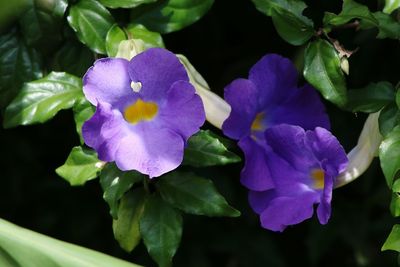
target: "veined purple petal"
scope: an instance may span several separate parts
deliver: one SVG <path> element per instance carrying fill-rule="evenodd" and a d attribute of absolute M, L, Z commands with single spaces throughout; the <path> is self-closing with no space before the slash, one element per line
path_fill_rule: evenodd
<path fill-rule="evenodd" d="M 249 203 L 251 207 L 257 214 L 261 214 L 270 204 L 271 200 L 275 199 L 277 196 L 276 192 L 272 189 L 273 190 L 261 191 L 254 191 L 250 190 L 249 193 L 248 197 Z"/>
<path fill-rule="evenodd" d="M 121 100 L 120 99 L 132 94 L 131 81 L 128 72 L 128 61 L 121 58 L 103 58 L 96 61 L 92 67 L 90 67 L 83 78 L 83 91 L 89 102 L 96 106 L 98 101 L 113 104 Z"/>
<path fill-rule="evenodd" d="M 160 48 L 151 48 L 133 58 L 129 63 L 129 75 L 132 81 L 141 83 L 142 85 L 140 92 L 144 100 L 160 101 L 166 98 L 167 92 L 174 82 L 181 80 L 186 81 L 190 80 L 184 67 L 175 55 L 167 50 Z"/>
<path fill-rule="evenodd" d="M 333 177 L 326 176 L 325 179 L 323 192 L 317 210 L 317 215 L 319 220 L 321 224 L 326 224 L 328 221 L 330 217 L 331 213 L 331 207 L 332 193 L 334 181 Z"/>

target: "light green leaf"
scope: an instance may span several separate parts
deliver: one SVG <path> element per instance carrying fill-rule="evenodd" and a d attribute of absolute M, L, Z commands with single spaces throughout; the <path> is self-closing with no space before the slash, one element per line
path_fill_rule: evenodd
<path fill-rule="evenodd" d="M 49 75 L 39 80 L 27 83 L 23 87 L 21 91 L 15 99 L 10 103 L 5 112 L 4 123 L 4 127 L 8 128 L 20 125 L 25 125 L 37 123 L 42 123 L 52 118 L 61 110 L 70 108 L 83 97 L 81 79 L 75 76 L 66 73 L 58 72 L 51 72 Z"/>
<path fill-rule="evenodd" d="M 111 267 L 139 267 L 139 266 L 110 256 L 102 253 L 59 240 L 19 227 L 4 220 L 0 219 L 0 266 L 9 267 Z"/>
<path fill-rule="evenodd" d="M 229 151 L 225 146 L 219 139 L 221 139 L 217 135 L 208 130 L 206 131 L 201 130 L 191 137 L 188 141 L 185 151 L 183 164 L 192 166 L 197 167 L 202 167 L 218 165 L 223 165 L 238 162 L 242 159 L 235 154 Z"/>
<path fill-rule="evenodd" d="M 347 100 L 346 93 L 346 84 L 344 75 L 341 69 L 340 57 L 333 46 L 325 40 L 319 39 L 318 40 L 311 42 L 307 47 L 305 51 L 305 65 L 303 73 L 306 80 L 318 90 L 319 90 L 326 99 L 340 106 L 344 106 Z"/>
<path fill-rule="evenodd" d="M 385 0 L 385 6 L 383 10 L 384 12 L 389 14 L 393 12 L 395 10 L 399 8 L 400 8 L 400 0 Z"/>
<path fill-rule="evenodd" d="M 378 111 L 388 104 L 394 101 L 395 96 L 394 93 L 394 89 L 391 83 L 383 81 L 381 82 L 368 84 L 367 86 L 361 89 L 349 90 L 348 93 L 348 102 L 346 108 L 350 109 L 353 112 L 361 112 L 372 113 Z"/>
<path fill-rule="evenodd" d="M 110 207 L 110 213 L 113 218 L 116 219 L 118 218 L 118 205 L 119 201 L 127 191 L 131 188 L 133 184 L 142 181 L 145 176 L 140 173 L 135 171 L 131 171 L 125 172 L 118 169 L 114 163 L 108 163 L 105 167 L 101 173 L 100 178 L 100 182 L 104 193 L 103 197 Z"/>
<path fill-rule="evenodd" d="M 144 204 L 146 199 L 146 195 L 143 189 L 136 189 L 136 190 L 129 192 L 122 197 L 118 210 L 118 219 L 113 221 L 113 230 L 115 238 L 119 243 L 120 245 L 125 251 L 130 252 L 137 246 L 141 239 L 139 228 L 139 221 L 143 212 Z"/>
<path fill-rule="evenodd" d="M 380 164 L 387 182 L 390 189 L 392 186 L 395 176 L 400 169 L 400 126 L 397 126 L 384 138 L 379 148 L 379 152 Z"/>
<path fill-rule="evenodd" d="M 111 8 L 133 8 L 138 6 L 142 4 L 152 3 L 157 1 L 159 0 L 98 0 L 105 6 Z"/>
<path fill-rule="evenodd" d="M 173 257 L 176 252 L 180 242 L 182 234 L 182 218 L 181 214 L 167 203 L 157 196 L 152 196 L 146 201 L 143 214 L 140 220 L 140 232 L 148 252 L 153 259 L 157 262 L 160 267 L 167 267 L 171 266 Z"/>
<path fill-rule="evenodd" d="M 224 198 L 217 190 L 211 180 L 199 177 L 192 173 L 178 172 L 173 172 L 163 176 L 158 182 L 157 186 L 164 200 L 174 206 L 188 213 L 197 215 L 216 216 L 222 216 L 235 217 L 240 216 L 240 212 L 229 205 Z"/>
<path fill-rule="evenodd" d="M 384 136 L 385 136 L 391 132 L 394 127 L 400 123 L 400 112 L 396 104 L 392 103 L 383 108 L 383 109 L 380 113 L 378 121 L 379 121 L 379 130 L 383 137 Z"/>
<path fill-rule="evenodd" d="M 378 30 L 379 28 L 379 34 L 378 32 L 377 38 L 383 39 L 384 38 L 400 39 L 400 23 L 393 18 L 389 15 L 382 12 L 376 12 L 375 11 L 374 16 L 378 21 L 379 25 Z"/>
<path fill-rule="evenodd" d="M 399 252 L 400 252 L 400 225 L 396 224 L 397 225 L 394 225 L 387 239 L 383 245 L 381 249 L 382 251 L 389 250 L 393 250 Z"/>
<path fill-rule="evenodd" d="M 107 9 L 98 2 L 94 0 L 80 0 L 78 3 L 72 6 L 67 17 L 69 24 L 76 33 L 78 38 L 82 43 L 87 45 L 90 49 L 97 53 L 106 54 L 106 49 L 105 45 L 106 37 L 107 33 L 114 23 L 114 19 L 113 18 Z"/>
<path fill-rule="evenodd" d="M 313 24 L 312 20 L 311 20 L 302 14 L 304 10 L 307 6 L 303 1 L 297 0 L 273 0 L 269 1 L 261 0 L 253 0 L 258 10 L 267 15 L 272 17 L 273 22 L 276 29 L 281 37 L 288 42 L 293 45 L 299 45 L 303 44 L 311 38 L 314 33 Z"/>
<path fill-rule="evenodd" d="M 14 29 L 9 32 L 0 36 L 0 109 L 4 109 L 19 92 L 24 82 L 38 79 L 43 76 L 41 68 L 41 59 L 37 51 L 26 46 L 24 42 L 20 37 L 15 29 Z"/>
<path fill-rule="evenodd" d="M 79 136 L 81 144 L 85 143 L 84 142 L 82 135 L 82 127 L 85 121 L 92 117 L 95 111 L 95 107 L 89 102 L 84 98 L 82 98 L 81 101 L 77 102 L 73 107 L 74 118 L 76 127 L 76 130 Z"/>
<path fill-rule="evenodd" d="M 88 181 L 93 179 L 97 177 L 105 163 L 99 160 L 95 151 L 77 146 L 72 149 L 65 163 L 61 166 L 56 169 L 56 173 L 60 176 L 66 180 L 73 186 L 83 185 Z"/>
<path fill-rule="evenodd" d="M 215 0 L 166 0 L 164 1 L 159 1 L 153 4 L 144 5 L 137 9 L 133 9 L 131 14 L 132 22 L 142 24 L 149 29 L 163 34 L 179 30 L 190 25 L 200 19 L 211 7 L 214 1 Z"/>

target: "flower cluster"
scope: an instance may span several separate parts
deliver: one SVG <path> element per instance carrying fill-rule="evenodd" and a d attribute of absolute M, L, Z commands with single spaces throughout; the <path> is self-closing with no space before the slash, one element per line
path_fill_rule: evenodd
<path fill-rule="evenodd" d="M 330 126 L 328 117 L 318 95 L 309 84 L 297 88 L 297 71 L 290 61 L 280 56 L 271 54 L 265 56 L 251 68 L 248 79 L 238 79 L 234 81 L 225 88 L 225 98 L 232 108 L 231 113 L 222 126 L 224 133 L 228 136 L 239 141 L 239 145 L 245 155 L 245 165 L 241 174 L 241 183 L 249 189 L 249 201 L 252 207 L 260 215 L 262 227 L 276 231 L 282 231 L 289 225 L 296 224 L 312 216 L 314 204 L 318 204 L 317 214 L 320 222 L 324 224 L 329 220 L 331 210 L 330 205 L 334 180 L 345 169 L 348 160 L 343 149 L 337 140 L 328 130 Z"/>

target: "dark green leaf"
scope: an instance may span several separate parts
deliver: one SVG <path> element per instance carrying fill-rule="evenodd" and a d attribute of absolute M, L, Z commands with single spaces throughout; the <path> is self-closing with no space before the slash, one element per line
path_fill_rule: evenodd
<path fill-rule="evenodd" d="M 319 90 L 326 99 L 340 106 L 344 106 L 347 100 L 346 95 L 346 84 L 343 72 L 342 73 L 340 58 L 334 47 L 325 40 L 320 39 L 310 43 L 305 50 L 305 65 L 303 74 L 306 80 L 318 90 Z"/>
<path fill-rule="evenodd" d="M 88 181 L 96 178 L 103 167 L 105 163 L 98 159 L 95 151 L 78 146 L 73 148 L 70 153 L 65 163 L 61 166 L 56 169 L 56 173 L 60 176 L 66 180 L 73 186 L 83 185 Z"/>
<path fill-rule="evenodd" d="M 400 113 L 399 109 L 395 103 L 390 103 L 392 104 L 387 105 L 381 112 L 378 119 L 379 123 L 379 127 L 380 133 L 384 136 L 386 136 L 393 128 L 399 124 L 400 120 Z"/>
<path fill-rule="evenodd" d="M 76 4 L 71 7 L 69 14 L 67 18 L 70 26 L 74 29 L 80 41 L 85 44 L 96 53 L 106 54 L 106 50 L 105 43 L 107 33 L 114 23 L 114 19 L 113 18 L 107 9 L 98 2 L 94 0 L 81 0 Z"/>
<path fill-rule="evenodd" d="M 382 12 L 376 12 L 375 11 L 374 16 L 378 21 L 379 25 L 378 30 L 379 28 L 379 33 L 377 37 L 382 39 L 385 38 L 400 39 L 400 23 L 393 18 L 389 15 Z"/>
<path fill-rule="evenodd" d="M 76 130 L 79 136 L 81 144 L 83 144 L 84 143 L 82 135 L 82 127 L 85 121 L 87 121 L 93 115 L 95 111 L 95 107 L 89 102 L 84 98 L 82 98 L 81 101 L 77 102 L 73 107 L 74 118 L 76 127 Z"/>
<path fill-rule="evenodd" d="M 390 209 L 391 213 L 394 217 L 396 217 L 400 216 L 400 179 L 398 179 L 393 183 L 392 190 L 392 197 L 390 205 Z"/>
<path fill-rule="evenodd" d="M 142 6 L 144 8 L 134 9 L 131 15 L 132 22 L 142 24 L 149 29 L 161 33 L 167 33 L 179 30 L 190 25 L 200 19 L 211 7 L 214 1 L 215 0 L 167 0 L 163 1 L 159 1 L 156 3 Z"/>
<path fill-rule="evenodd" d="M 219 139 L 219 137 L 210 131 L 205 131 L 201 130 L 196 134 L 191 137 L 188 141 L 187 147 L 185 149 L 184 159 L 183 164 L 192 166 L 197 167 L 202 167 L 218 165 L 223 165 L 238 162 L 242 159 L 235 154 L 229 151 Z"/>
<path fill-rule="evenodd" d="M 389 188 L 391 188 L 396 174 L 400 168 L 400 126 L 397 126 L 384 138 L 379 148 L 379 153 L 380 163 Z"/>
<path fill-rule="evenodd" d="M 362 23 L 365 28 L 376 26 L 378 25 L 378 22 L 374 16 L 369 10 L 367 6 L 358 3 L 352 0 L 343 0 L 343 7 L 341 12 L 337 15 L 330 13 L 326 12 L 323 21 L 324 25 L 327 26 L 332 25 L 337 26 L 345 24 L 354 19 L 360 19 Z"/>
<path fill-rule="evenodd" d="M 5 108 L 9 103 L 19 92 L 24 82 L 25 82 L 41 78 L 43 74 L 41 68 L 41 60 L 39 55 L 34 49 L 28 48 L 18 34 L 15 29 L 8 33 L 0 36 L 0 109 Z"/>
<path fill-rule="evenodd" d="M 163 199 L 172 205 L 188 213 L 197 215 L 216 216 L 224 216 L 235 217 L 240 216 L 240 212 L 229 205 L 226 201 L 223 196 L 219 194 L 212 181 L 208 179 L 202 178 L 197 176 L 192 173 L 178 172 L 173 172 L 164 176 L 158 181 L 157 186 Z"/>
<path fill-rule="evenodd" d="M 381 249 L 383 251 L 388 250 L 392 250 L 400 252 L 400 225 L 397 224 L 393 226 L 392 230 L 387 239 L 383 245 Z"/>
<path fill-rule="evenodd" d="M 29 230 L 0 219 L 0 266 L 5 267 L 95 267 L 139 267 L 138 265 L 118 259 L 102 253 L 49 237 Z"/>
<path fill-rule="evenodd" d="M 119 170 L 114 163 L 108 163 L 102 171 L 100 177 L 100 182 L 104 193 L 103 197 L 110 207 L 110 213 L 113 218 L 116 219 L 118 218 L 118 205 L 119 201 L 127 191 L 131 188 L 133 184 L 139 182 L 143 180 L 144 176 L 138 172 L 134 171 L 130 171 L 126 172 Z"/>
<path fill-rule="evenodd" d="M 138 6 L 142 4 L 151 3 L 158 1 L 156 0 L 98 0 L 105 6 L 111 8 L 133 8 Z"/>
<path fill-rule="evenodd" d="M 35 1 L 36 6 L 40 9 L 47 12 L 49 14 L 50 14 L 55 17 L 59 18 L 63 18 L 66 10 L 68 6 L 68 0 L 54 0 L 52 1 Z"/>
<path fill-rule="evenodd" d="M 399 8 L 400 8 L 400 0 L 385 0 L 385 6 L 383 10 L 384 12 L 389 14 L 393 12 L 395 10 Z"/>
<path fill-rule="evenodd" d="M 394 90 L 393 85 L 388 82 L 384 82 L 372 83 L 361 89 L 351 90 L 348 91 L 348 102 L 346 106 L 349 109 L 353 112 L 361 112 L 372 113 L 378 111 L 388 104 L 394 101 Z"/>
<path fill-rule="evenodd" d="M 271 16 L 275 27 L 281 37 L 285 40 L 291 44 L 295 45 L 299 45 L 303 44 L 311 38 L 314 33 L 312 20 L 311 20 L 303 15 L 302 14 L 304 10 L 307 6 L 303 1 L 297 0 L 273 0 L 269 1 L 261 0 L 253 0 L 258 10 L 269 16 Z"/>
<path fill-rule="evenodd" d="M 137 246 L 141 238 L 139 228 L 139 221 L 143 212 L 143 209 L 146 198 L 146 195 L 143 189 L 136 189 L 136 190 L 129 192 L 122 197 L 118 210 L 118 219 L 113 221 L 113 230 L 115 238 L 119 243 L 120 245 L 125 251 L 130 252 Z"/>
<path fill-rule="evenodd" d="M 15 99 L 10 103 L 5 112 L 4 123 L 4 127 L 8 128 L 20 125 L 25 125 L 37 123 L 42 123 L 50 119 L 56 115 L 59 110 L 70 108 L 83 97 L 82 90 L 82 84 L 81 79 L 72 75 L 66 73 L 52 72 L 47 76 L 39 80 L 27 83 L 23 87 L 21 91 Z"/>
<path fill-rule="evenodd" d="M 397 89 L 397 91 L 395 97 L 395 101 L 398 108 L 400 109 L 400 89 Z"/>
<path fill-rule="evenodd" d="M 157 262 L 160 267 L 167 267 L 171 266 L 173 257 L 176 252 L 180 242 L 182 234 L 182 218 L 181 214 L 167 203 L 157 196 L 151 196 L 146 202 L 143 214 L 140 220 L 140 232 L 146 247 L 151 257 Z"/>

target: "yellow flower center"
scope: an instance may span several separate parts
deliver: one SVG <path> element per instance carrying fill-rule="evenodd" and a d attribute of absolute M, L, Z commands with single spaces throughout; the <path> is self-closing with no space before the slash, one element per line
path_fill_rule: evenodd
<path fill-rule="evenodd" d="M 129 122 L 133 124 L 135 124 L 141 121 L 150 121 L 156 116 L 158 111 L 158 107 L 156 103 L 152 102 L 146 102 L 140 99 L 139 99 L 133 104 L 132 104 L 125 108 L 124 113 L 124 118 Z"/>
<path fill-rule="evenodd" d="M 324 171 L 321 169 L 313 169 L 311 172 L 311 177 L 314 183 L 313 187 L 316 189 L 323 189 L 324 187 Z"/>
<path fill-rule="evenodd" d="M 263 112 L 261 112 L 257 114 L 251 126 L 251 131 L 261 131 L 265 130 L 266 127 L 265 126 L 263 123 L 264 117 L 265 119 L 265 113 Z"/>

